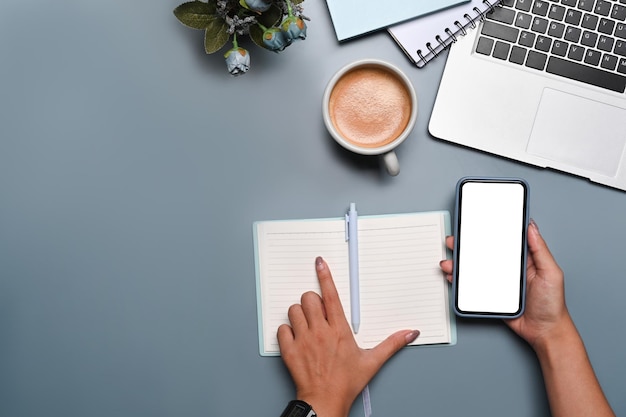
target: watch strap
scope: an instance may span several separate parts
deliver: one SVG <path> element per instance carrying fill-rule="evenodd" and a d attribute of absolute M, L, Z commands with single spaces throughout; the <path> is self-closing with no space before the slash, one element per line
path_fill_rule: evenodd
<path fill-rule="evenodd" d="M 313 409 L 312 406 L 305 402 L 300 400 L 291 400 L 281 415 L 281 417 L 316 417 L 317 415 Z"/>

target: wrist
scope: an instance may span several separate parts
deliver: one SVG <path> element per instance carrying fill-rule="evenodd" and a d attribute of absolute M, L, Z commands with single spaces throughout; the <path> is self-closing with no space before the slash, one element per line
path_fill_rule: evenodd
<path fill-rule="evenodd" d="M 533 342 L 532 346 L 541 361 L 542 358 L 548 359 L 554 354 L 558 354 L 558 352 L 580 341 L 580 337 L 576 328 L 569 314 L 566 314 L 563 318 L 553 325 L 550 330 L 546 331 Z"/>
<path fill-rule="evenodd" d="M 318 417 L 347 417 L 350 410 L 351 404 L 345 405 L 341 400 L 340 396 L 331 394 L 325 396 L 297 395 L 297 399 L 310 404 Z"/>

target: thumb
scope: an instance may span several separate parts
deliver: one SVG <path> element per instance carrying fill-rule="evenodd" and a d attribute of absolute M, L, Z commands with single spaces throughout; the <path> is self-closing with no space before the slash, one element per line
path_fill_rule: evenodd
<path fill-rule="evenodd" d="M 370 351 L 376 366 L 376 371 L 388 360 L 403 347 L 412 342 L 419 336 L 420 332 L 419 330 L 403 330 L 394 333 L 388 337 L 371 350 Z"/>
<path fill-rule="evenodd" d="M 546 243 L 540 233 L 538 227 L 535 222 L 531 219 L 528 229 L 528 246 L 536 268 L 540 271 L 547 271 L 557 269 L 559 269 L 558 265 L 552 255 Z"/>

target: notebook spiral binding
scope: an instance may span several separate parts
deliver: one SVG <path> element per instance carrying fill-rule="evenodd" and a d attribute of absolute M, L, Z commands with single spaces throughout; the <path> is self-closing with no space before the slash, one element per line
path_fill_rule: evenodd
<path fill-rule="evenodd" d="M 478 7 L 474 7 L 473 10 L 476 16 L 472 16 L 468 13 L 464 14 L 462 18 L 466 19 L 466 23 L 462 24 L 458 20 L 453 23 L 457 30 L 454 32 L 447 27 L 443 30 L 447 37 L 445 39 L 438 35 L 435 36 L 435 40 L 438 44 L 434 46 L 430 42 L 426 43 L 426 47 L 428 50 L 426 56 L 420 48 L 416 52 L 424 66 L 429 61 L 440 54 L 440 53 L 458 40 L 458 35 L 465 36 L 468 32 L 468 27 L 474 30 L 477 26 L 477 23 L 484 21 L 486 14 L 490 13 L 496 7 L 502 7 L 498 2 L 492 3 L 492 1 L 486 0 L 482 0 L 482 2 L 486 7 L 483 11 Z"/>

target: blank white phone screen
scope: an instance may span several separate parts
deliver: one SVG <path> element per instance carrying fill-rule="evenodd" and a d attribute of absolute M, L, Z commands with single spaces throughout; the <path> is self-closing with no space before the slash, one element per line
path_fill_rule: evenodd
<path fill-rule="evenodd" d="M 464 312 L 515 314 L 521 309 L 521 287 L 523 254 L 525 218 L 525 186 L 520 183 L 492 182 L 468 182 L 462 185 L 461 193 L 460 222 L 458 255 L 457 308 Z"/>

